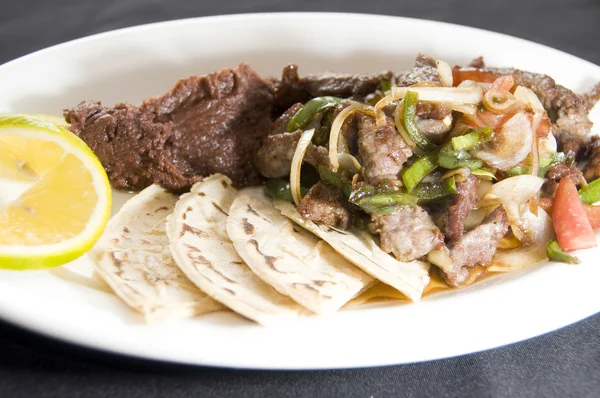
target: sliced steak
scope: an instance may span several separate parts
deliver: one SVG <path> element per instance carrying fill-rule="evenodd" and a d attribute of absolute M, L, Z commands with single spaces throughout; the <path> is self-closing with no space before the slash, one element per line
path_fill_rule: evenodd
<path fill-rule="evenodd" d="M 435 143 L 441 143 L 453 126 L 452 119 L 452 110 L 442 104 L 434 104 L 422 102 L 417 105 L 416 122 L 420 130 L 427 138 Z"/>
<path fill-rule="evenodd" d="M 585 141 L 581 138 L 577 137 L 568 137 L 558 142 L 558 149 L 562 152 L 564 152 L 567 157 L 574 159 L 579 159 L 586 151 L 586 145 Z"/>
<path fill-rule="evenodd" d="M 298 73 L 298 66 L 292 64 L 287 66 L 283 70 L 281 80 L 277 81 L 273 85 L 273 89 L 275 96 L 276 109 L 281 110 L 287 109 L 294 103 L 305 103 L 312 98 L 322 96 L 334 96 L 342 98 L 349 98 L 359 101 L 363 101 L 366 96 L 376 91 L 379 87 L 382 79 L 390 79 L 394 75 L 388 71 L 372 74 L 351 74 L 327 73 L 316 75 L 308 75 L 301 78 Z"/>
<path fill-rule="evenodd" d="M 377 126 L 374 118 L 357 113 L 358 127 L 358 151 L 362 160 L 363 174 L 366 182 L 374 186 L 385 179 L 389 180 L 394 186 L 399 187 L 401 184 L 398 176 L 403 165 L 412 154 L 411 150 L 396 130 L 392 119 L 388 118 L 385 126 Z"/>
<path fill-rule="evenodd" d="M 472 230 L 466 233 L 457 241 L 449 246 L 450 254 L 452 261 L 452 265 L 443 270 L 446 281 L 452 286 L 459 286 L 465 282 L 469 277 L 469 268 L 479 265 L 486 266 L 490 264 L 493 256 L 501 239 L 508 231 L 509 226 L 507 214 L 502 207 L 498 207 L 484 219 L 483 223 Z"/>
<path fill-rule="evenodd" d="M 71 125 L 72 131 L 86 142 L 98 156 L 115 187 L 126 189 L 141 189 L 152 183 L 156 183 L 170 190 L 178 192 L 184 191 L 204 176 L 216 173 L 223 173 L 230 177 L 238 187 L 258 182 L 258 175 L 253 165 L 252 160 L 271 124 L 270 118 L 273 99 L 269 86 L 249 65 L 241 64 L 237 69 L 224 69 L 210 75 L 194 76 L 180 80 L 173 89 L 161 96 L 146 99 L 140 107 L 121 103 L 113 108 L 102 107 L 100 103 L 85 102 L 64 111 L 65 118 Z"/>
<path fill-rule="evenodd" d="M 598 101 L 600 101 L 600 83 L 597 83 L 589 92 L 583 95 L 583 98 L 587 108 L 588 112 L 593 108 Z"/>
<path fill-rule="evenodd" d="M 427 212 L 419 206 L 401 206 L 398 210 L 390 214 L 372 215 L 372 222 L 369 227 L 372 232 L 380 234 L 380 245 L 383 250 L 388 253 L 393 253 L 395 257 L 402 261 L 411 261 L 425 255 L 434 249 L 440 248 L 444 243 L 444 237 Z"/>
<path fill-rule="evenodd" d="M 593 137 L 590 146 L 589 144 L 588 159 L 589 159 L 583 171 L 585 179 L 590 182 L 600 177 L 600 137 Z"/>
<path fill-rule="evenodd" d="M 436 60 L 423 54 L 419 54 L 415 61 L 415 66 L 409 71 L 399 74 L 396 78 L 396 84 L 400 87 L 407 87 L 419 83 L 428 82 L 439 83 L 440 81 L 439 74 L 437 68 Z"/>
<path fill-rule="evenodd" d="M 558 163 L 551 165 L 546 174 L 546 180 L 542 187 L 541 192 L 544 197 L 553 197 L 559 182 L 562 178 L 567 178 L 577 185 L 580 185 L 584 179 L 583 174 L 577 167 L 568 165 L 561 163 Z"/>
<path fill-rule="evenodd" d="M 327 225 L 336 228 L 346 230 L 350 228 L 352 221 L 352 215 L 349 204 L 341 191 L 335 187 L 323 182 L 319 182 L 312 187 L 300 202 L 297 209 L 304 219 Z"/>
<path fill-rule="evenodd" d="M 464 230 L 464 221 L 469 214 L 475 207 L 477 201 L 479 181 L 477 177 L 471 175 L 463 181 L 457 183 L 456 186 L 457 192 L 450 207 L 449 207 L 445 216 L 444 225 L 444 235 L 451 241 L 457 241 L 463 236 Z"/>

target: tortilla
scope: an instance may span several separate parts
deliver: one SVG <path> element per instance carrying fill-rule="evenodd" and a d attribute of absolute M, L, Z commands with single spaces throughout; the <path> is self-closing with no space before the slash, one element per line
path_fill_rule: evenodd
<path fill-rule="evenodd" d="M 425 288 L 429 282 L 429 264 L 422 261 L 401 262 L 390 255 L 382 251 L 372 235 L 364 231 L 342 231 L 323 225 L 319 225 L 311 221 L 305 220 L 297 211 L 293 204 L 282 200 L 275 200 L 274 205 L 282 214 L 309 231 L 313 233 L 328 243 L 341 255 L 361 269 L 374 277 L 398 290 L 415 302 L 419 301 Z"/>
<path fill-rule="evenodd" d="M 255 275 L 239 256 L 227 234 L 226 229 L 227 214 L 238 193 L 228 177 L 216 173 L 193 186 L 190 193 L 182 195 L 175 207 L 174 213 L 168 218 L 167 225 L 171 253 L 180 269 L 202 290 L 218 301 L 240 314 L 263 325 L 267 326 L 288 321 L 311 313 L 286 296 L 282 295 Z"/>
<path fill-rule="evenodd" d="M 175 263 L 169 251 L 169 243 L 165 230 L 165 219 L 173 210 L 178 197 L 169 193 L 157 185 L 152 185 L 130 199 L 110 221 L 101 239 L 90 253 L 97 272 L 123 301 L 132 308 L 142 313 L 149 322 L 172 318 L 189 317 L 220 310 L 225 308 L 197 288 L 181 271 Z"/>
<path fill-rule="evenodd" d="M 282 294 L 286 295 L 313 312 L 321 314 L 335 311 L 374 282 L 372 277 L 355 267 L 336 252 L 326 243 L 301 228 L 297 227 L 273 207 L 272 200 L 266 195 L 263 187 L 243 189 L 232 204 L 227 222 L 227 232 L 241 258 L 243 258 L 255 274 Z"/>

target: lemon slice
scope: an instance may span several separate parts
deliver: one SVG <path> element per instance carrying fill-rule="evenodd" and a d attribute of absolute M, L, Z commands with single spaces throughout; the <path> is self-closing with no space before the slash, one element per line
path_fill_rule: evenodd
<path fill-rule="evenodd" d="M 59 125 L 37 117 L 22 115 L 0 115 L 0 268 L 23 269 L 40 269 L 61 265 L 80 256 L 90 249 L 101 235 L 110 215 L 111 201 L 111 191 L 107 176 L 100 162 L 86 144 L 73 134 Z"/>

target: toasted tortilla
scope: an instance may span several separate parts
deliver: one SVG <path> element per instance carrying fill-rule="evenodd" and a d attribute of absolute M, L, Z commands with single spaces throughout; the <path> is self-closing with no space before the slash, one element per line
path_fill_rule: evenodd
<path fill-rule="evenodd" d="M 326 243 L 294 224 L 273 207 L 272 200 L 265 194 L 264 187 L 242 189 L 232 204 L 227 221 L 227 232 L 240 256 L 245 261 L 255 274 L 282 294 L 290 297 L 300 304 L 318 314 L 334 312 L 347 302 L 372 284 L 374 279 L 347 261 Z"/>
<path fill-rule="evenodd" d="M 175 207 L 174 213 L 168 218 L 167 225 L 171 253 L 180 269 L 202 290 L 218 301 L 240 314 L 265 326 L 269 326 L 311 314 L 287 296 L 282 295 L 254 274 L 239 256 L 226 232 L 226 224 L 229 210 L 238 193 L 228 177 L 216 173 L 193 186 L 190 193 L 182 195 Z"/>
<path fill-rule="evenodd" d="M 132 308 L 142 313 L 149 322 L 173 318 L 188 317 L 225 309 L 223 305 L 212 299 L 193 284 L 176 265 L 169 251 L 169 243 L 165 230 L 165 218 L 173 211 L 178 197 L 153 184 L 130 199 L 110 221 L 101 239 L 91 252 L 91 257 L 95 264 L 95 270 L 124 302 Z"/>
<path fill-rule="evenodd" d="M 297 211 L 293 204 L 285 201 L 275 200 L 274 205 L 282 214 L 328 243 L 340 254 L 355 265 L 379 280 L 393 287 L 415 302 L 419 301 L 425 288 L 430 281 L 429 272 L 429 264 L 422 261 L 401 262 L 390 255 L 382 251 L 372 235 L 364 231 L 342 231 L 323 225 L 319 225 L 311 221 L 305 220 Z"/>

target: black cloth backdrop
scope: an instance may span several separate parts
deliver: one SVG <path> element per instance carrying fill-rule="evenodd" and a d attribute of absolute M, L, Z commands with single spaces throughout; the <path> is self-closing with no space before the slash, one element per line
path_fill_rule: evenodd
<path fill-rule="evenodd" d="M 520 343 L 472 355 L 418 364 L 354 370 L 289 372 L 246 371 L 180 366 L 138 360 L 84 349 L 44 338 L 0 322 L 0 397 L 164 397 L 211 396 L 226 397 L 339 396 L 374 397 L 403 396 L 533 397 L 600 396 L 600 314 L 549 334 Z M 106 1 L 84 0 L 3 0 L 0 15 L 0 64 L 51 45 L 96 33 L 145 23 L 189 17 L 236 13 L 290 11 L 319 11 L 358 12 L 415 17 L 468 25 L 509 34 L 554 47 L 599 64 L 600 4 L 597 0 L 466 1 L 452 0 L 411 1 L 361 0 L 346 1 L 338 0 L 238 0 L 218 1 L 116 0 Z M 324 29 L 324 35 L 333 34 Z"/>

